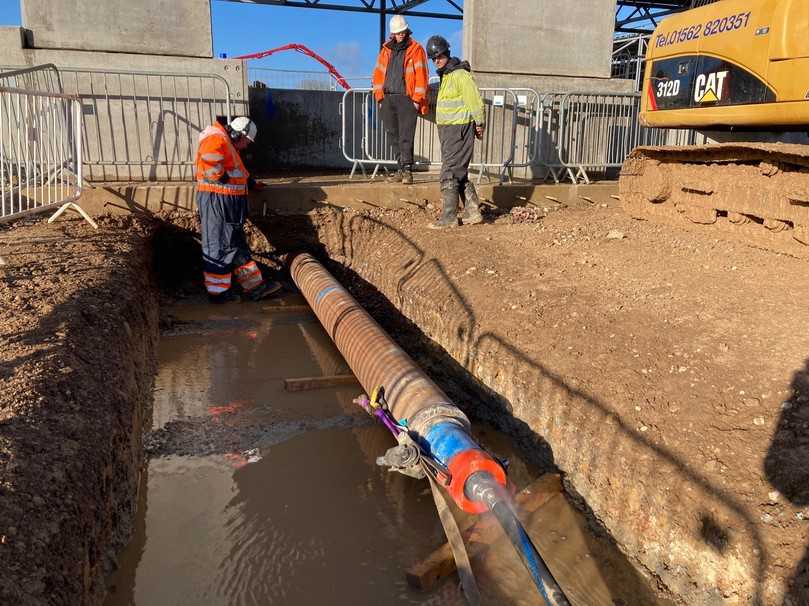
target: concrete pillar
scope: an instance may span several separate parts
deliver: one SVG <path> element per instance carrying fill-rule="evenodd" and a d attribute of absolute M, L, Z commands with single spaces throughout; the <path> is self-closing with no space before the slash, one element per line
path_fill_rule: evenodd
<path fill-rule="evenodd" d="M 611 59 L 616 0 L 469 0 L 465 0 L 464 7 L 463 53 L 470 62 L 480 86 L 527 86 L 543 91 L 595 90 L 617 92 L 630 92 L 632 82 L 611 80 Z"/>
<path fill-rule="evenodd" d="M 118 52 L 159 55 L 172 55 L 211 58 L 213 54 L 210 0 L 21 0 L 23 25 L 29 32 L 28 44 L 34 48 Z"/>

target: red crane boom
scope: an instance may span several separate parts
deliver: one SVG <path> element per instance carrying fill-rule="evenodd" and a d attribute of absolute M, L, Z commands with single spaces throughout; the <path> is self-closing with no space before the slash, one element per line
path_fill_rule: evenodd
<path fill-rule="evenodd" d="M 282 51 L 292 50 L 306 55 L 314 59 L 323 65 L 341 86 L 346 90 L 351 88 L 345 79 L 334 66 L 319 55 L 304 45 L 292 43 L 276 48 L 255 53 L 239 56 L 234 58 L 243 60 L 254 59 L 260 59 Z"/>

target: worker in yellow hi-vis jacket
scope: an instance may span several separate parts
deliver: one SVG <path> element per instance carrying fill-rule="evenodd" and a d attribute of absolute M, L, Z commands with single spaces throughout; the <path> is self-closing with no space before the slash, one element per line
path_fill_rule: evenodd
<path fill-rule="evenodd" d="M 481 138 L 485 125 L 484 105 L 478 88 L 471 75 L 469 63 L 450 56 L 449 43 L 442 36 L 433 36 L 428 40 L 426 52 L 435 65 L 440 79 L 436 110 L 436 118 L 442 154 L 441 186 L 442 198 L 442 214 L 438 221 L 428 226 L 433 229 L 443 229 L 458 226 L 457 211 L 460 197 L 464 196 L 464 211 L 460 221 L 466 225 L 479 223 L 483 220 L 480 212 L 478 195 L 474 185 L 469 179 L 468 169 L 473 154 L 475 137 Z"/>

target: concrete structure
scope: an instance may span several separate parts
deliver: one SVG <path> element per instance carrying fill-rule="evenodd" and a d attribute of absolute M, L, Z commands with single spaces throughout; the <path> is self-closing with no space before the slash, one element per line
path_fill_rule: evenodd
<path fill-rule="evenodd" d="M 64 93 L 81 95 L 84 108 L 84 143 L 85 175 L 90 181 L 175 180 L 192 178 L 191 164 L 196 144 L 196 135 L 218 115 L 227 113 L 225 102 L 229 92 L 232 116 L 247 113 L 247 78 L 243 61 L 125 53 L 23 48 L 21 28 L 0 28 L 0 67 L 15 68 L 54 64 L 61 72 L 61 82 Z"/>
<path fill-rule="evenodd" d="M 612 45 L 616 0 L 541 0 L 505 3 L 500 0 L 466 0 L 464 6 L 463 54 L 470 62 L 480 86 L 526 86 L 542 92 L 575 91 L 580 92 L 632 92 L 632 81 L 610 80 Z"/>
<path fill-rule="evenodd" d="M 260 172 L 269 169 L 292 167 L 306 168 L 341 169 L 350 170 L 351 165 L 344 157 L 341 150 L 342 123 L 340 108 L 343 92 L 250 88 L 250 114 L 260 130 L 255 144 L 249 153 L 248 163 Z"/>
<path fill-rule="evenodd" d="M 212 58 L 212 36 L 210 0 L 102 0 L 22 0 L 22 22 L 27 31 L 27 42 L 32 48 L 119 52 L 157 55 L 173 55 Z"/>

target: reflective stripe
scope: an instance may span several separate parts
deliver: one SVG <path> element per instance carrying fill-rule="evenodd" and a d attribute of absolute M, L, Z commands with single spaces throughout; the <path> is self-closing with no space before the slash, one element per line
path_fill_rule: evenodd
<path fill-rule="evenodd" d="M 230 177 L 237 178 L 242 178 L 246 176 L 240 169 L 237 168 L 227 172 Z"/>
<path fill-rule="evenodd" d="M 206 170 L 204 173 L 205 176 L 210 178 L 211 177 L 215 177 L 218 173 L 222 173 L 223 169 L 222 165 L 216 165 Z"/>
<path fill-rule="evenodd" d="M 426 88 L 422 87 L 415 87 L 414 92 L 417 93 L 422 93 L 422 94 L 426 93 Z"/>
<path fill-rule="evenodd" d="M 451 109 L 464 108 L 466 103 L 461 99 L 439 99 L 437 103 L 437 109 Z"/>
<path fill-rule="evenodd" d="M 231 274 L 216 274 L 204 272 L 204 279 L 207 292 L 211 294 L 220 294 L 228 290 L 231 285 Z"/>
<path fill-rule="evenodd" d="M 377 84 L 373 86 L 374 91 L 375 90 L 382 90 L 383 86 L 382 84 Z"/>
<path fill-rule="evenodd" d="M 229 138 L 223 131 L 218 128 L 214 126 L 209 126 L 199 134 L 199 142 L 201 142 L 205 139 L 211 136 L 215 136 L 223 139 L 229 142 Z"/>
<path fill-rule="evenodd" d="M 224 160 L 224 155 L 217 153 L 206 153 L 201 156 L 202 159 L 208 162 L 220 162 Z"/>
<path fill-rule="evenodd" d="M 414 74 L 415 72 L 413 66 L 408 66 L 405 71 L 406 73 L 410 74 Z"/>
<path fill-rule="evenodd" d="M 425 67 L 423 63 L 421 62 L 417 62 L 413 64 L 416 69 L 422 69 Z"/>
<path fill-rule="evenodd" d="M 387 66 L 381 64 L 377 64 L 376 67 L 376 69 L 380 70 L 382 73 L 386 73 L 387 67 Z"/>
<path fill-rule="evenodd" d="M 247 188 L 247 184 L 224 184 L 216 181 L 204 180 L 198 183 L 198 186 L 203 190 L 214 187 L 220 192 L 240 194 L 246 193 Z M 215 191 L 214 189 L 209 191 Z"/>
<path fill-rule="evenodd" d="M 260 285 L 263 281 L 260 271 L 256 263 L 252 260 L 247 263 L 235 269 L 234 273 L 239 284 L 247 291 L 252 290 Z"/>

